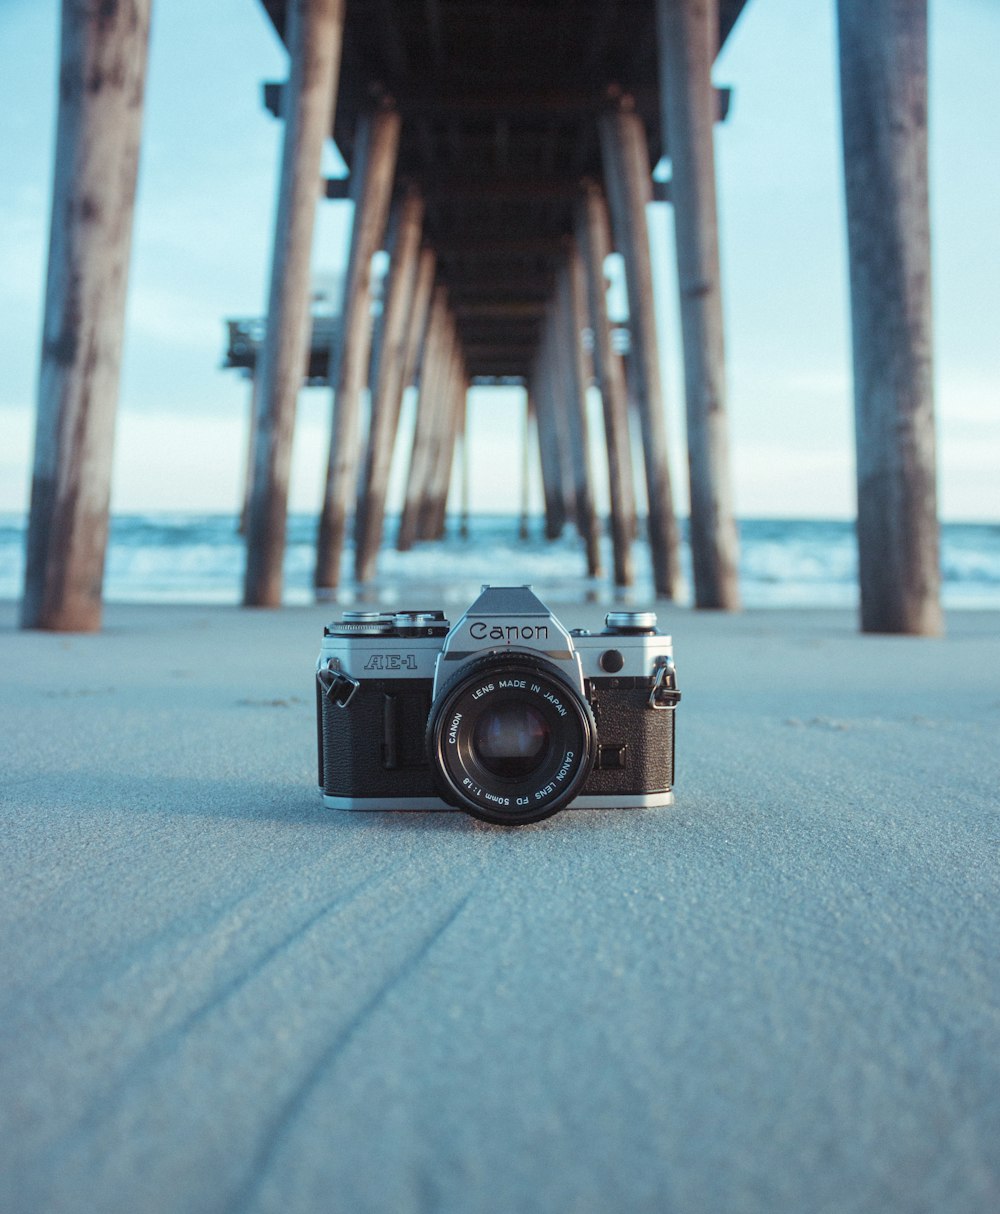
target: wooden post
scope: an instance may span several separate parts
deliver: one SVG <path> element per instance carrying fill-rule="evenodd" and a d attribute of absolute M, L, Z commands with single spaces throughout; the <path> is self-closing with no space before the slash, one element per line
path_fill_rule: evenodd
<path fill-rule="evenodd" d="M 710 79 L 711 64 L 718 46 L 718 0 L 657 0 L 658 35 L 664 131 L 672 165 L 670 192 L 674 207 L 686 393 L 687 432 L 690 476 L 690 531 L 696 607 L 736 610 L 740 607 L 738 579 L 738 542 L 731 497 L 724 373 L 724 352 L 713 140 L 717 103 Z"/>
<path fill-rule="evenodd" d="M 460 516 L 459 533 L 461 539 L 468 540 L 470 532 L 470 489 L 471 469 L 469 423 L 469 406 L 468 393 L 470 385 L 466 378 L 465 391 L 459 418 L 460 424 L 459 437 L 461 445 L 460 484 Z"/>
<path fill-rule="evenodd" d="M 530 488 L 530 455 L 533 415 L 533 406 L 530 394 L 526 393 L 523 419 L 521 457 L 521 504 L 518 536 L 520 540 L 525 541 L 529 538 Z"/>
<path fill-rule="evenodd" d="M 418 266 L 405 350 L 403 377 L 404 391 L 417 382 L 421 357 L 426 347 L 426 339 L 430 316 L 436 269 L 436 256 L 432 248 L 424 247 L 421 252 Z"/>
<path fill-rule="evenodd" d="M 588 575 L 595 578 L 601 576 L 600 532 L 595 511 L 590 462 L 586 394 L 591 378 L 591 368 L 582 344 L 582 330 L 587 327 L 585 276 L 575 243 L 571 238 L 567 242 L 567 260 L 559 269 L 556 300 L 554 341 L 563 369 L 562 379 L 565 385 L 563 402 L 568 425 L 572 468 L 575 488 L 574 497 L 577 528 L 585 547 Z"/>
<path fill-rule="evenodd" d="M 631 352 L 627 367 L 633 381 L 633 396 L 641 423 L 648 504 L 648 530 L 656 595 L 676 599 L 682 587 L 679 533 L 673 504 L 664 414 L 651 258 L 646 207 L 652 200 L 652 177 L 645 127 L 630 98 L 624 98 L 616 111 L 603 114 L 600 121 L 601 144 L 615 244 L 624 258 L 630 317 Z"/>
<path fill-rule="evenodd" d="M 432 249 L 426 247 L 421 251 L 407 336 L 403 378 L 404 388 L 422 385 L 425 373 L 436 374 L 433 363 L 436 352 L 437 335 L 431 331 L 434 318 L 433 298 L 435 290 L 436 256 Z M 407 478 L 397 534 L 397 549 L 402 535 L 407 496 L 416 489 L 416 482 L 413 478 L 413 449 L 417 431 L 415 427 L 411 447 Z M 421 388 L 418 392 L 416 407 L 419 416 Z M 408 541 L 403 537 L 407 547 L 412 545 L 412 538 Z M 425 410 L 431 406 L 425 401 Z"/>
<path fill-rule="evenodd" d="M 295 410 L 310 338 L 310 258 L 316 206 L 320 194 L 322 145 L 332 129 L 343 31 L 344 0 L 295 0 L 289 5 L 286 37 L 290 58 L 290 77 L 282 92 L 284 125 L 282 161 L 274 239 L 266 334 L 257 369 L 260 399 L 254 446 L 252 489 L 247 521 L 247 562 L 243 602 L 249 606 L 279 606 L 281 601 L 288 491 Z"/>
<path fill-rule="evenodd" d="M 576 489 L 572 445 L 572 430 L 567 405 L 568 394 L 567 371 L 560 348 L 559 321 L 557 317 L 557 298 L 552 298 L 547 312 L 541 345 L 541 371 L 539 389 L 545 399 L 557 458 L 559 462 L 564 515 L 575 520 L 577 516 Z"/>
<path fill-rule="evenodd" d="M 361 396 L 368 382 L 372 334 L 371 263 L 384 238 L 395 173 L 401 123 L 399 113 L 387 103 L 360 119 L 351 181 L 354 209 L 349 260 L 337 347 L 331 354 L 332 380 L 335 386 L 331 440 L 324 499 L 319 525 L 314 583 L 317 589 L 334 589 L 339 583 L 348 511 L 354 497 L 360 450 Z"/>
<path fill-rule="evenodd" d="M 454 452 L 448 440 L 453 437 L 454 404 L 459 374 L 457 337 L 452 316 L 447 311 L 445 325 L 445 341 L 442 373 L 434 407 L 430 412 L 427 424 L 427 457 L 424 469 L 423 481 L 418 497 L 415 539 L 421 542 L 435 538 L 439 499 L 445 491 L 446 475 L 444 466 L 447 462 L 449 471 L 448 455 Z"/>
<path fill-rule="evenodd" d="M 556 429 L 552 403 L 543 358 L 540 352 L 531 380 L 528 408 L 535 415 L 541 466 L 546 519 L 545 534 L 548 540 L 558 539 L 562 534 L 566 521 L 566 509 L 558 429 Z"/>
<path fill-rule="evenodd" d="M 628 587 L 634 580 L 632 538 L 635 532 L 635 497 L 627 407 L 627 392 L 621 356 L 613 349 L 606 303 L 607 284 L 604 273 L 604 263 L 611 250 L 610 221 L 603 193 L 597 183 L 585 182 L 579 229 L 579 243 L 585 261 L 591 326 L 594 337 L 594 369 L 602 399 L 609 472 L 609 489 L 615 584 Z"/>
<path fill-rule="evenodd" d="M 373 578 L 383 531 L 386 493 L 403 392 L 407 342 L 416 289 L 424 206 L 419 190 L 410 188 L 397 204 L 392 226 L 393 234 L 389 279 L 383 315 L 383 331 L 375 388 L 373 392 L 365 468 L 359 489 L 355 528 L 355 576 L 359 582 Z"/>
<path fill-rule="evenodd" d="M 469 382 L 460 345 L 455 334 L 449 371 L 448 387 L 443 396 L 443 406 L 438 422 L 433 465 L 428 484 L 428 490 L 419 527 L 420 539 L 435 540 L 443 538 L 445 531 L 447 503 L 451 484 L 457 441 L 464 429 Z"/>
<path fill-rule="evenodd" d="M 441 404 L 441 394 L 446 385 L 449 368 L 449 343 L 446 290 L 439 285 L 434 290 L 421 364 L 420 381 L 413 439 L 403 509 L 401 514 L 396 544 L 398 551 L 408 551 L 417 539 L 419 518 L 433 453 L 433 434 L 435 415 Z"/>
<path fill-rule="evenodd" d="M 445 533 L 446 513 L 458 439 L 464 429 L 469 380 L 457 328 L 452 317 L 452 350 L 448 387 L 445 393 L 435 449 L 436 454 L 429 486 L 426 522 L 422 530 L 422 539 L 442 539 Z"/>
<path fill-rule="evenodd" d="M 246 535 L 252 493 L 255 437 L 258 425 L 258 416 L 260 404 L 260 394 L 258 388 L 260 382 L 256 366 L 251 371 L 251 388 L 248 406 L 248 426 L 244 475 L 243 498 L 237 529 L 237 533 L 242 536 Z"/>
<path fill-rule="evenodd" d="M 123 339 L 125 302 L 141 132 L 150 7 L 150 0 L 124 0 L 109 12 L 98 0 L 63 0 L 58 121 L 25 580 L 21 617 L 22 627 L 70 631 L 95 631 L 101 624 L 103 575 L 109 523 L 110 481 Z"/>
<path fill-rule="evenodd" d="M 859 564 L 862 630 L 937 636 L 943 629 L 935 468 L 927 115 L 927 0 L 838 0 L 841 99 L 850 273 L 857 466 Z"/>

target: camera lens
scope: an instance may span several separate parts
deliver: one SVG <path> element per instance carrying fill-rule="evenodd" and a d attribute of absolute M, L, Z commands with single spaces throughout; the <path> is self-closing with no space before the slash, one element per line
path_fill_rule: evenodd
<path fill-rule="evenodd" d="M 474 728 L 472 745 L 477 759 L 487 771 L 504 778 L 520 779 L 537 770 L 545 758 L 551 739 L 551 730 L 541 714 L 528 704 L 510 701 L 481 715 Z"/>
<path fill-rule="evenodd" d="M 540 820 L 560 810 L 579 793 L 592 769 L 597 748 L 596 728 L 590 706 L 553 663 L 529 654 L 506 653 L 484 656 L 466 664 L 443 689 L 432 706 L 426 735 L 428 754 L 444 796 L 475 816 L 494 823 L 519 824 Z"/>

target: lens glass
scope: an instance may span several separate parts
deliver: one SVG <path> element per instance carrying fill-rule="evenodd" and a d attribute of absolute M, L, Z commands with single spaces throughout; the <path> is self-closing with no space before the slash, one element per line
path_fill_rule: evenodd
<path fill-rule="evenodd" d="M 473 734 L 473 751 L 480 764 L 492 774 L 509 779 L 521 779 L 531 774 L 544 762 L 549 749 L 551 732 L 544 718 L 529 704 L 516 701 L 508 701 L 484 712 L 476 722 Z"/>

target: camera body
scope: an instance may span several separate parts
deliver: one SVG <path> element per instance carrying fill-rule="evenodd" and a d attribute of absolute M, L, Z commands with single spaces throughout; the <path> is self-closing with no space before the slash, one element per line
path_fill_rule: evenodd
<path fill-rule="evenodd" d="M 464 810 L 484 820 L 513 825 L 536 821 L 565 808 L 653 807 L 671 805 L 674 769 L 674 708 L 678 701 L 671 638 L 657 631 L 653 612 L 611 612 L 603 632 L 568 631 L 527 587 L 487 587 L 453 628 L 440 612 L 349 612 L 326 628 L 317 667 L 318 778 L 325 806 L 347 810 Z"/>

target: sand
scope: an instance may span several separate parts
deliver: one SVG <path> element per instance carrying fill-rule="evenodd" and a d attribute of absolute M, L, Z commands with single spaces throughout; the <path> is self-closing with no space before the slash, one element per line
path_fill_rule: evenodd
<path fill-rule="evenodd" d="M 314 785 L 312 673 L 323 609 L 252 613 L 222 608 L 109 607 L 102 636 L 20 634 L 10 605 L 0 607 L 0 800 L 3 838 L 0 880 L 0 1206 L 5 1212 L 328 1211 L 585 1214 L 610 1211 L 983 1212 L 1000 1208 L 998 777 L 1000 773 L 1000 618 L 987 614 L 952 615 L 947 640 L 859 637 L 845 612 L 752 612 L 740 617 L 671 612 L 680 682 L 677 803 L 672 810 L 566 813 L 519 831 L 486 826 L 460 814 L 348 814 L 322 809 Z M 569 625 L 592 621 L 591 609 L 563 613 Z"/>

